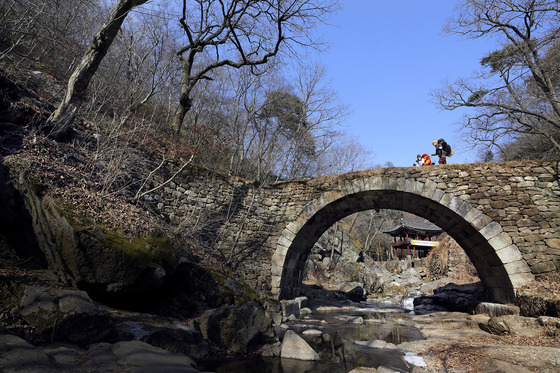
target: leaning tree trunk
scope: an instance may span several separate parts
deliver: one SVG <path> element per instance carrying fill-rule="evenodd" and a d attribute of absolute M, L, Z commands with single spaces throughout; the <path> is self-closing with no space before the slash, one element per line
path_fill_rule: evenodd
<path fill-rule="evenodd" d="M 65 96 L 57 109 L 51 116 L 48 121 L 52 126 L 51 136 L 57 138 L 61 136 L 69 129 L 73 122 L 80 106 L 84 99 L 86 91 L 91 79 L 97 70 L 118 32 L 125 18 L 130 10 L 139 5 L 145 4 L 148 0 L 119 0 L 112 12 L 108 20 L 100 29 L 93 39 L 81 60 L 69 79 Z"/>
<path fill-rule="evenodd" d="M 176 132 L 176 136 L 179 137 L 181 132 L 183 122 L 185 117 L 192 107 L 192 102 L 190 98 L 187 93 L 181 96 L 179 105 L 174 115 L 173 124 L 173 128 L 174 126 Z"/>

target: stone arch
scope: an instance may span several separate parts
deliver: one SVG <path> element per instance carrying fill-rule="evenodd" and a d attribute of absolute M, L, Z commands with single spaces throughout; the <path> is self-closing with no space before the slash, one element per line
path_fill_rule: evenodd
<path fill-rule="evenodd" d="M 296 220 L 287 224 L 277 242 L 277 246 L 272 258 L 272 292 L 275 297 L 282 299 L 295 297 L 302 280 L 301 276 L 307 257 L 318 238 L 335 222 L 353 213 L 371 209 L 394 209 L 412 213 L 426 219 L 439 226 L 452 237 L 463 248 L 477 270 L 480 278 L 491 297 L 500 302 L 510 302 L 514 300 L 516 289 L 535 279 L 529 267 L 508 233 L 496 222 L 468 202 L 468 198 L 447 193 L 437 188 L 437 184 L 429 180 L 423 182 L 412 179 L 374 176 L 367 179 L 355 180 L 339 186 L 336 191 L 329 191 L 305 205 Z"/>

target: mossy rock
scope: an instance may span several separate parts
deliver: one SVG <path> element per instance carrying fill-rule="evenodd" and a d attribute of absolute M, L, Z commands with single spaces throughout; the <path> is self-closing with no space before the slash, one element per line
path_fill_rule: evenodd
<path fill-rule="evenodd" d="M 168 237 L 162 235 L 158 235 L 147 233 L 140 236 L 131 237 L 119 231 L 112 230 L 101 224 L 94 222 L 78 208 L 70 204 L 58 201 L 57 206 L 58 211 L 66 220 L 74 230 L 83 234 L 89 234 L 93 238 L 100 242 L 106 248 L 120 252 L 130 260 L 143 265 L 156 265 L 162 267 L 174 267 L 177 265 L 172 246 Z"/>
<path fill-rule="evenodd" d="M 173 250 L 168 238 L 164 236 L 157 237 L 149 234 L 139 237 L 128 238 L 120 232 L 107 230 L 101 232 L 97 232 L 92 235 L 95 238 L 106 248 L 120 252 L 130 260 L 142 265 L 151 266 L 155 265 L 163 268 L 176 266 L 176 260 L 173 254 Z"/>
<path fill-rule="evenodd" d="M 130 236 L 118 231 L 112 230 L 88 217 L 81 208 L 47 197 L 42 198 L 33 206 L 38 206 L 36 215 L 41 217 L 36 224 L 37 236 L 42 238 L 39 244 L 49 260 L 49 264 L 66 282 L 77 286 L 81 289 L 103 295 L 124 295 L 139 294 L 156 291 L 176 268 L 177 264 L 170 238 L 165 236 L 147 233 L 140 236 Z"/>

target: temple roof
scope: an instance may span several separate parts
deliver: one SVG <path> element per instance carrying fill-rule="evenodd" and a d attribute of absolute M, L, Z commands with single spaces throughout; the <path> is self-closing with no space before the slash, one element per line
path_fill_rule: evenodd
<path fill-rule="evenodd" d="M 383 233 L 389 234 L 393 236 L 404 236 L 407 234 L 436 235 L 443 233 L 443 230 L 439 227 L 427 221 L 423 220 L 411 220 L 401 219 L 399 224 L 397 226 L 383 230 Z"/>

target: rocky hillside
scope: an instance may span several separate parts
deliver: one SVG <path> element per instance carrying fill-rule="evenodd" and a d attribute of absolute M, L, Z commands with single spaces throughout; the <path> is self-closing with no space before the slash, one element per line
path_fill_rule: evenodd
<path fill-rule="evenodd" d="M 228 270 L 193 240 L 177 234 L 176 229 L 145 205 L 133 199 L 139 184 L 157 165 L 153 151 L 134 143 L 121 143 L 116 146 L 125 150 L 129 160 L 116 170 L 115 163 L 99 150 L 96 131 L 89 123 L 79 122 L 63 142 L 50 139 L 44 123 L 53 108 L 42 86 L 55 90 L 49 77 L 37 72 L 32 72 L 19 81 L 0 73 L 0 205 L 0 255 L 1 297 L 4 310 L 11 308 L 29 285 L 86 291 L 89 296 L 115 306 L 148 311 L 167 316 L 195 317 L 207 310 L 226 304 L 240 303 L 256 298 L 251 291 L 238 291 L 242 286 L 228 280 Z M 4 314 L 3 328 L 25 330 L 34 327 L 22 319 L 16 320 Z"/>

